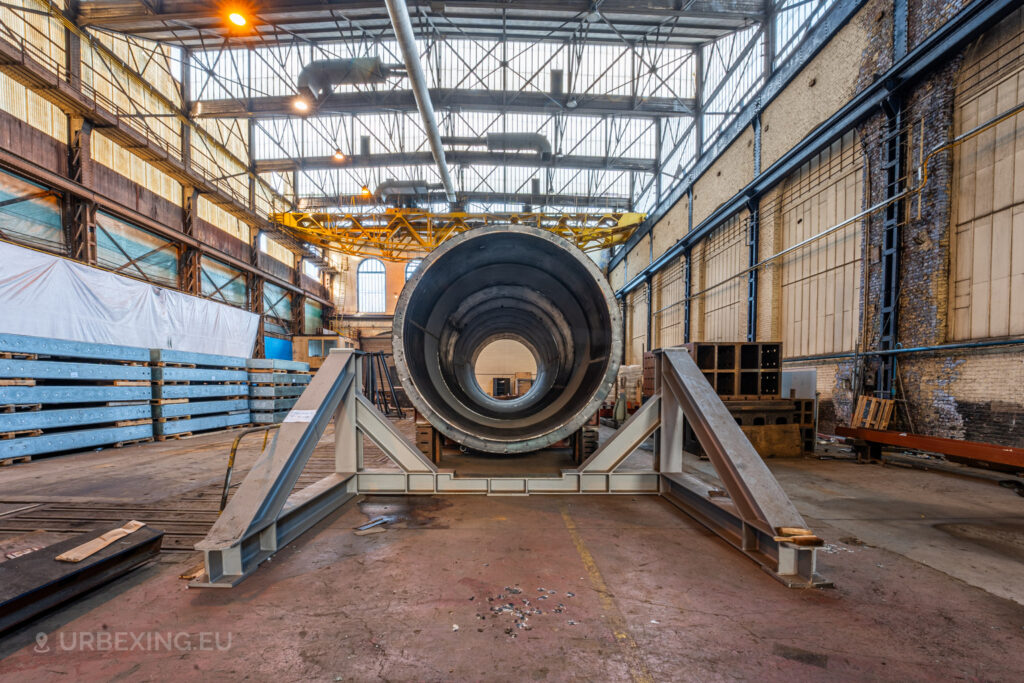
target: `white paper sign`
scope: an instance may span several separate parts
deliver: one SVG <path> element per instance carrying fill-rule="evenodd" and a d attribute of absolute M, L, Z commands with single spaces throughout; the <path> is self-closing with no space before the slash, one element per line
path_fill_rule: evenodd
<path fill-rule="evenodd" d="M 316 410 L 291 410 L 282 421 L 286 423 L 310 423 L 316 414 Z"/>

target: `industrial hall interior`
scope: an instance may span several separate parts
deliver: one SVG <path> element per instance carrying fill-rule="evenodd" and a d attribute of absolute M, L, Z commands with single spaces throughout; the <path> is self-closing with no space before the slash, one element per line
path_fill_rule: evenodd
<path fill-rule="evenodd" d="M 0 0 L 0 683 L 64 681 L 874 681 L 1024 681 L 1024 4 L 1015 0 Z"/>

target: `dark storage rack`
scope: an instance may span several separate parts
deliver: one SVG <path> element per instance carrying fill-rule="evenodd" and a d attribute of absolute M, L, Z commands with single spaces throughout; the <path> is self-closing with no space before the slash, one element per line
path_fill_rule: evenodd
<path fill-rule="evenodd" d="M 781 342 L 746 343 L 722 342 L 694 342 L 686 345 L 705 377 L 723 400 L 753 400 L 765 398 L 775 399 L 780 397 L 781 377 Z"/>

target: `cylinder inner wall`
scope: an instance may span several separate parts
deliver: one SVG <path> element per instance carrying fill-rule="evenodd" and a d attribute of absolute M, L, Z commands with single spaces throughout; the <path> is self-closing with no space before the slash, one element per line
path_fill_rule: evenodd
<path fill-rule="evenodd" d="M 594 413 L 613 383 L 621 350 L 617 311 L 611 291 L 594 262 L 568 242 L 543 230 L 517 226 L 494 226 L 465 232 L 428 256 L 407 284 L 396 309 L 394 337 L 396 368 L 410 399 L 438 430 L 464 445 L 484 451 L 514 453 L 541 449 L 572 434 Z M 489 343 L 508 338 L 524 344 L 534 356 L 538 371 L 529 392 L 512 400 L 498 400 L 486 394 L 477 383 L 474 370 L 478 355 Z"/>

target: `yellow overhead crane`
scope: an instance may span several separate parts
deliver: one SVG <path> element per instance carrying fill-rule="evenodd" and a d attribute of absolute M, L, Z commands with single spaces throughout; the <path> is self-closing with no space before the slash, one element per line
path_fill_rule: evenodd
<path fill-rule="evenodd" d="M 270 214 L 271 220 L 290 229 L 310 243 L 354 256 L 369 256 L 395 261 L 404 261 L 422 257 L 451 237 L 470 229 L 497 224 L 515 224 L 533 226 L 548 230 L 571 241 L 584 251 L 596 251 L 624 243 L 644 218 L 644 214 L 624 212 L 594 213 L 433 213 L 417 209 L 393 208 L 371 213 L 290 212 Z"/>

